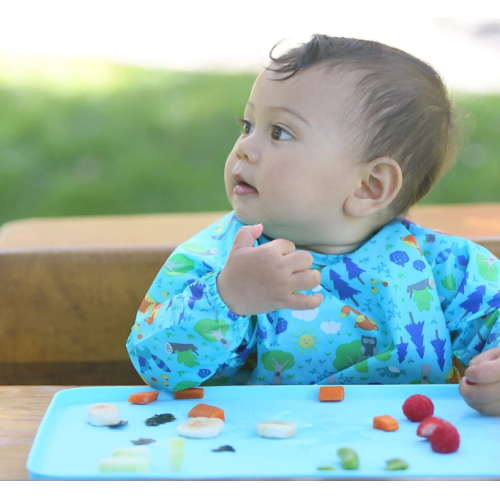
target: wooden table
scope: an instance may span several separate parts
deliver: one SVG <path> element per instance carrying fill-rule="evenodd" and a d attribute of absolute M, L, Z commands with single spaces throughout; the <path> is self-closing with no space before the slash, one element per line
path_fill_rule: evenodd
<path fill-rule="evenodd" d="M 27 458 L 39 426 L 47 408 L 56 392 L 74 387 L 75 386 L 0 386 L 0 480 L 28 480 L 29 476 L 26 466 Z"/>

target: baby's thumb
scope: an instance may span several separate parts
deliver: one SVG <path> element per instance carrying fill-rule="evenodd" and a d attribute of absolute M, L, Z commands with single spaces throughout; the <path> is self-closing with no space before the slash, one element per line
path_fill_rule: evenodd
<path fill-rule="evenodd" d="M 233 248 L 238 248 L 253 247 L 255 241 L 262 233 L 263 229 L 263 225 L 261 223 L 256 225 L 252 225 L 242 226 L 237 233 L 234 241 Z"/>

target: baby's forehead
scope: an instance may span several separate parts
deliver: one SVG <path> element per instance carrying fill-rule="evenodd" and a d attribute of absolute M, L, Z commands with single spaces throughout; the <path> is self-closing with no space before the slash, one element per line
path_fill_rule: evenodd
<path fill-rule="evenodd" d="M 282 102 L 288 101 L 290 105 L 304 114 L 310 114 L 312 119 L 340 117 L 345 118 L 347 113 L 353 112 L 353 104 L 362 97 L 357 94 L 356 87 L 359 80 L 365 72 L 345 64 L 332 67 L 326 64 L 318 64 L 298 72 L 286 80 L 276 81 L 292 74 L 290 73 L 279 73 L 266 68 L 257 78 L 265 82 L 265 88 L 270 99 L 276 98 Z M 276 65 L 271 65 L 270 69 L 277 69 Z"/>

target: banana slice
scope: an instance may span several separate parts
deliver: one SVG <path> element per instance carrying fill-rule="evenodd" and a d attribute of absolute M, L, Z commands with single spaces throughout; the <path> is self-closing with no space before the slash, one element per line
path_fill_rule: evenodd
<path fill-rule="evenodd" d="M 297 427 L 295 423 L 283 421 L 269 421 L 257 423 L 257 431 L 258 435 L 263 437 L 270 438 L 286 438 L 293 437 L 297 432 Z"/>
<path fill-rule="evenodd" d="M 177 427 L 177 432 L 180 436 L 195 438 L 207 438 L 216 437 L 222 430 L 224 426 L 224 421 L 218 418 L 196 417 L 190 419 Z"/>
<path fill-rule="evenodd" d="M 93 404 L 88 407 L 88 416 L 87 420 L 91 425 L 98 426 L 116 425 L 121 421 L 118 408 L 112 404 L 102 403 L 97 404 Z"/>

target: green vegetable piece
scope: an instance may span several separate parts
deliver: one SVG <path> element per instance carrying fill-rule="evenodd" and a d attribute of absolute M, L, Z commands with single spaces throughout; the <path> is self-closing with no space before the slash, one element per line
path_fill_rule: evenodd
<path fill-rule="evenodd" d="M 155 426 L 169 422 L 170 422 L 176 419 L 173 415 L 169 413 L 164 413 L 166 414 L 161 414 L 159 415 L 155 414 L 154 417 L 149 418 L 145 421 L 146 425 L 151 426 Z"/>
<path fill-rule="evenodd" d="M 322 467 L 318 467 L 317 470 L 336 470 L 336 468 L 331 466 L 320 466 Z"/>
<path fill-rule="evenodd" d="M 150 471 L 150 463 L 148 459 L 139 457 L 123 456 L 114 457 L 100 460 L 98 466 L 100 472 L 135 472 Z"/>
<path fill-rule="evenodd" d="M 139 447 L 131 447 L 121 448 L 113 450 L 112 456 L 115 457 L 125 456 L 128 457 L 142 458 L 148 460 L 148 462 L 151 462 L 151 453 L 150 448 L 145 446 Z"/>
<path fill-rule="evenodd" d="M 359 466 L 359 459 L 356 453 L 352 449 L 348 448 L 341 448 L 337 450 L 337 454 L 341 460 L 343 468 L 347 470 L 357 470 Z"/>
<path fill-rule="evenodd" d="M 175 471 L 180 471 L 182 470 L 184 455 L 184 448 L 185 438 L 169 438 L 168 457 L 168 466 L 170 470 Z"/>
<path fill-rule="evenodd" d="M 387 470 L 404 470 L 408 468 L 409 466 L 404 460 L 400 459 L 391 459 L 393 460 L 386 461 L 387 465 Z"/>

